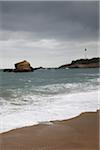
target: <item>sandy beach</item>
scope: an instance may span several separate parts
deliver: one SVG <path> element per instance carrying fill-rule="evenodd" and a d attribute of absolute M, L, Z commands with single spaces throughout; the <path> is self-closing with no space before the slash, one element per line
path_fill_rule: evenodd
<path fill-rule="evenodd" d="M 0 134 L 0 150 L 99 150 L 99 112 L 91 112 L 89 113 L 83 113 L 79 116 L 72 119 L 67 120 L 63 121 L 58 121 L 52 122 L 49 124 L 41 124 L 29 127 L 21 128 L 22 129 L 17 129 L 4 133 Z"/>

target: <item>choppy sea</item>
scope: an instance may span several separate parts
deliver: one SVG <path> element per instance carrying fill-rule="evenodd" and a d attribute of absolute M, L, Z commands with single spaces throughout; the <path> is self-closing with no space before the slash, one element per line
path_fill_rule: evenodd
<path fill-rule="evenodd" d="M 100 80 L 99 75 L 99 69 L 95 68 L 96 69 L 89 69 L 85 68 L 87 69 L 62 69 L 54 70 L 56 69 L 44 70 L 37 70 L 33 72 L 27 73 L 12 73 L 4 72 L 0 69 L 0 133 L 8 131 L 14 129 L 27 126 L 38 124 L 42 122 L 45 122 L 57 120 L 62 120 L 72 118 L 78 115 L 83 112 L 88 112 L 93 111 L 93 112 L 99 109 L 99 91 L 100 83 L 99 85 Z"/>

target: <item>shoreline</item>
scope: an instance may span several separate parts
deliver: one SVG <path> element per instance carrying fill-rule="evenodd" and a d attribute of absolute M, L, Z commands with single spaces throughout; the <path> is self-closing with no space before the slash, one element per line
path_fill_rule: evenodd
<path fill-rule="evenodd" d="M 100 110 L 96 111 L 98 112 L 89 112 L 81 113 L 80 115 L 73 118 L 67 120 L 57 121 L 51 121 L 47 123 L 41 123 L 36 125 L 24 127 L 16 129 L 11 130 L 7 132 L 1 133 L 0 134 L 0 144 L 1 150 L 47 150 L 98 150 L 99 142 L 99 116 Z"/>
<path fill-rule="evenodd" d="M 25 127 L 29 127 L 35 125 L 42 124 L 46 122 L 69 120 L 69 119 L 74 118 L 78 116 L 83 112 L 84 113 L 85 111 L 90 112 L 94 112 L 98 109 L 100 109 L 97 106 L 98 100 L 97 96 L 98 92 L 97 90 L 93 90 L 93 91 L 82 92 L 76 93 L 58 95 L 56 98 L 58 100 L 59 97 L 61 99 L 61 103 L 60 100 L 58 104 L 57 103 L 58 110 L 56 111 L 54 106 L 52 110 L 51 105 L 47 105 L 50 107 L 43 109 L 45 110 L 40 111 L 36 110 L 38 112 L 36 117 L 34 116 L 34 113 L 31 111 L 26 112 L 22 110 L 20 112 L 16 112 L 8 115 L 6 113 L 3 117 L 2 113 L 0 117 L 1 123 L 0 134 L 3 133 L 5 133 L 11 131 L 15 129 L 17 129 Z M 80 106 L 79 110 L 74 110 L 75 107 L 72 105 L 71 109 L 68 108 L 70 108 L 66 101 L 66 99 L 73 102 L 75 98 L 76 100 L 77 98 L 76 105 L 77 103 L 79 108 L 79 104 L 81 105 Z M 89 103 L 90 101 L 89 106 L 87 102 L 87 106 L 90 108 L 87 110 L 85 110 L 85 105 L 81 104 L 80 104 L 80 100 L 81 98 L 81 103 L 83 103 L 85 98 Z M 41 112 L 45 113 L 44 115 L 44 119 L 41 118 Z M 60 111 L 60 108 L 64 106 L 63 111 Z M 29 105 L 30 106 L 30 110 L 33 109 L 33 106 Z M 46 111 L 48 112 L 48 108 L 50 110 L 49 114 L 47 113 L 46 115 Z M 56 112 L 57 113 L 58 116 L 57 117 L 54 113 Z M 25 105 L 23 108 L 27 108 Z M 83 110 L 81 110 L 81 107 L 83 107 Z M 68 111 L 68 116 L 66 111 L 66 110 Z M 59 115 L 61 114 L 62 114 L 60 118 Z M 54 104 L 55 106 L 56 102 L 56 100 Z M 47 116 L 46 120 L 45 117 L 45 116 Z M 50 116 L 49 120 L 48 117 L 48 116 Z M 34 120 L 34 117 L 36 118 Z M 36 120 L 36 119 L 37 118 L 39 119 Z M 89 101 L 88 99 L 89 96 Z M 53 109 L 53 113 L 52 111 Z M 13 123 L 14 121 L 14 125 Z"/>
<path fill-rule="evenodd" d="M 18 130 L 24 128 L 28 128 L 40 125 L 51 125 L 57 122 L 62 122 L 72 120 L 84 114 L 85 113 L 95 113 L 100 111 L 99 109 L 98 109 L 94 111 L 90 111 L 82 112 L 70 118 L 66 119 L 60 119 L 56 120 L 55 118 L 55 120 L 47 121 L 43 121 L 36 123 L 34 123 L 31 125 L 32 124 L 24 126 L 10 129 L 9 130 L 0 132 L 0 136 L 1 134 L 5 134 L 11 132 L 15 130 Z"/>

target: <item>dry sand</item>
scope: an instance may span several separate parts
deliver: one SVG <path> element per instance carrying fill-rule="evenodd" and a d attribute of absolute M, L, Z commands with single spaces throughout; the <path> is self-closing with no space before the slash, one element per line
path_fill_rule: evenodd
<path fill-rule="evenodd" d="M 40 124 L 35 126 L 18 129 L 13 130 L 6 133 L 0 134 L 0 150 L 99 150 L 99 114 L 97 111 L 96 113 L 92 112 L 93 113 L 84 113 L 79 116 L 69 120 L 63 121 L 56 121 L 50 124 Z"/>

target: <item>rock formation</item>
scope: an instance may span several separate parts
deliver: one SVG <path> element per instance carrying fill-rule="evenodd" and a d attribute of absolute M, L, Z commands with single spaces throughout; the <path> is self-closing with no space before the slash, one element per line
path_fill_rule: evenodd
<path fill-rule="evenodd" d="M 100 66 L 99 61 L 100 63 L 100 58 L 93 58 L 91 59 L 79 59 L 71 62 L 71 64 L 66 64 L 59 67 L 58 69 L 72 68 L 99 68 Z"/>
<path fill-rule="evenodd" d="M 15 72 L 28 72 L 33 71 L 33 69 L 30 64 L 30 63 L 25 60 L 20 62 L 19 62 L 15 64 Z"/>
<path fill-rule="evenodd" d="M 14 69 L 3 69 L 3 72 L 14 72 Z"/>
<path fill-rule="evenodd" d="M 5 69 L 2 71 L 7 72 L 30 72 L 35 70 L 31 67 L 30 63 L 25 60 L 20 62 L 19 62 L 15 64 L 15 69 Z"/>

